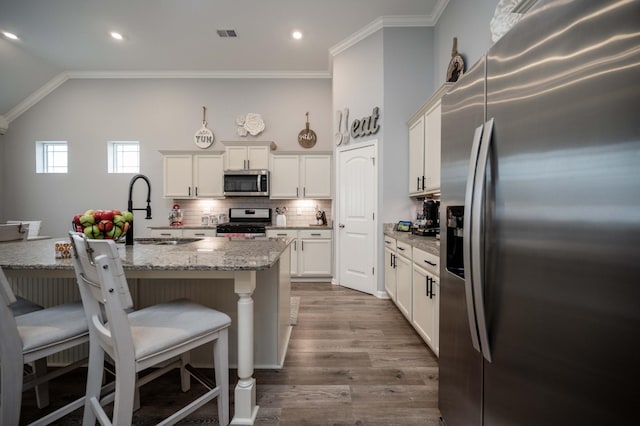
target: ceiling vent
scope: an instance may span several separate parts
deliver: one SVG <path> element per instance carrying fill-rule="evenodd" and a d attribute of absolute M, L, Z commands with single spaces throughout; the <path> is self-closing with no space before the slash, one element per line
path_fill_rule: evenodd
<path fill-rule="evenodd" d="M 221 29 L 217 30 L 217 33 L 219 37 L 233 37 L 233 38 L 237 37 L 237 35 L 236 30 L 231 29 L 223 30 L 219 30 Z"/>

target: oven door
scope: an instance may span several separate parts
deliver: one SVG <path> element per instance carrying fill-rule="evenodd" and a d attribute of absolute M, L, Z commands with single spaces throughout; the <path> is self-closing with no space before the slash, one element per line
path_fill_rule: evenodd
<path fill-rule="evenodd" d="M 225 171 L 224 178 L 224 196 L 254 196 L 269 197 L 269 171 L 265 170 L 258 170 L 254 171 L 248 170 L 244 170 L 240 171 Z"/>

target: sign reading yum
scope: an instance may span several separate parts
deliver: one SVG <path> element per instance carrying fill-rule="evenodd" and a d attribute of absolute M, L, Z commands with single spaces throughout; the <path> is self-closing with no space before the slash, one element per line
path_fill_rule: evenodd
<path fill-rule="evenodd" d="M 380 127 L 378 123 L 379 115 L 379 107 L 374 107 L 371 116 L 365 117 L 361 119 L 356 119 L 352 122 L 351 129 L 351 136 L 355 138 L 356 137 L 371 135 L 377 133 Z"/>

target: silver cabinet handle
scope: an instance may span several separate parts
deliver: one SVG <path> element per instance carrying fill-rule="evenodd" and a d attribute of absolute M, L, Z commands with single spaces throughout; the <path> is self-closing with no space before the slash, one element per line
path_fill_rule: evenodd
<path fill-rule="evenodd" d="M 471 244 L 471 222 L 473 199 L 473 190 L 475 182 L 478 158 L 483 129 L 483 124 L 475 129 L 472 146 L 465 193 L 465 210 L 463 222 L 463 259 L 465 271 L 464 275 L 465 285 L 465 295 L 469 328 L 473 347 L 479 352 L 481 351 L 478 333 L 473 293 L 473 278 Z"/>

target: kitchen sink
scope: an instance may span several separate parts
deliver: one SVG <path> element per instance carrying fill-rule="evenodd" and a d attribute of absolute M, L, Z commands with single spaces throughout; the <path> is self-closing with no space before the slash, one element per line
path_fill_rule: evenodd
<path fill-rule="evenodd" d="M 203 239 L 201 238 L 136 238 L 133 242 L 138 244 L 153 245 L 178 245 L 190 243 L 200 241 Z"/>

